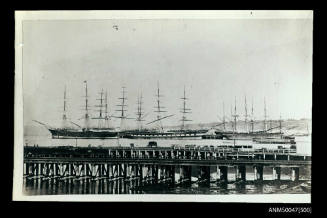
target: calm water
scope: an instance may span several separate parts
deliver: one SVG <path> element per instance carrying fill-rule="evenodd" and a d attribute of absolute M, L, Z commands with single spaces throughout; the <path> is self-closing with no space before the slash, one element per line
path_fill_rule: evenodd
<path fill-rule="evenodd" d="M 310 193 L 311 185 L 309 181 L 301 181 L 295 182 L 283 180 L 279 181 L 271 181 L 267 180 L 262 182 L 246 181 L 248 182 L 232 182 L 219 184 L 215 183 L 211 183 L 210 185 L 196 184 L 192 184 L 172 187 L 174 186 L 166 184 L 148 185 L 138 190 L 131 188 L 133 187 L 131 183 L 124 184 L 122 181 L 112 182 L 107 182 L 106 180 L 96 181 L 86 181 L 88 182 L 76 181 L 67 182 L 59 181 L 50 181 L 50 180 L 41 182 L 37 180 L 32 180 L 28 181 L 24 180 L 24 195 L 45 195 L 80 194 L 262 194 L 285 193 L 291 194 L 304 193 Z M 309 189 L 304 187 L 310 187 Z"/>
<path fill-rule="evenodd" d="M 264 169 L 263 182 L 253 181 L 254 173 L 252 167 L 247 167 L 246 172 L 246 182 L 235 182 L 234 168 L 230 167 L 228 171 L 228 178 L 229 182 L 221 184 L 213 183 L 206 185 L 196 183 L 187 185 L 173 187 L 166 184 L 150 185 L 146 186 L 140 190 L 134 190 L 132 182 L 124 184 L 122 181 L 109 182 L 105 180 L 97 181 L 73 181 L 68 182 L 51 180 L 43 181 L 37 180 L 33 181 L 24 179 L 24 191 L 26 195 L 41 195 L 64 194 L 251 194 L 286 193 L 310 193 L 311 187 L 311 169 L 300 168 L 300 181 L 296 182 L 290 181 L 291 175 L 291 171 L 288 167 L 282 169 L 281 181 L 272 181 L 272 168 L 266 167 Z M 28 145 L 49 146 L 61 146 L 65 145 L 86 147 L 90 145 L 94 147 L 100 146 L 104 147 L 121 145 L 122 146 L 129 146 L 131 142 L 136 146 L 146 146 L 150 140 L 142 139 L 77 139 L 51 139 L 51 134 L 39 136 L 26 136 L 24 140 Z M 233 144 L 233 141 L 223 140 L 196 140 L 192 139 L 184 140 L 178 140 L 163 139 L 157 140 L 158 146 L 170 146 L 173 144 L 186 145 L 184 144 L 210 145 Z M 311 137 L 296 137 L 297 147 L 297 152 L 303 154 L 311 155 Z M 255 147 L 277 148 L 278 145 L 266 145 L 254 144 L 250 141 L 236 141 L 236 144 L 248 145 L 251 144 Z"/>

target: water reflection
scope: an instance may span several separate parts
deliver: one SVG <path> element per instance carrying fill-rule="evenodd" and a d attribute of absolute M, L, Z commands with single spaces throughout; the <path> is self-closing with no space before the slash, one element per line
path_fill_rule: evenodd
<path fill-rule="evenodd" d="M 191 183 L 179 185 L 172 185 L 171 183 L 159 184 L 144 183 L 142 187 L 139 187 L 140 183 L 138 180 L 125 182 L 121 179 L 115 181 L 101 180 L 94 181 L 90 180 L 75 180 L 71 179 L 67 181 L 49 180 L 41 181 L 40 179 L 36 180 L 28 180 L 24 179 L 24 195 L 51 195 L 74 194 L 258 194 L 281 193 L 310 193 L 311 189 L 311 184 L 309 180 L 291 181 L 287 180 L 273 181 L 248 181 L 244 182 L 242 181 L 220 182 L 221 183 L 213 182 L 209 184 L 205 183 L 201 184 L 195 183 Z M 303 186 L 307 187 L 304 190 Z"/>

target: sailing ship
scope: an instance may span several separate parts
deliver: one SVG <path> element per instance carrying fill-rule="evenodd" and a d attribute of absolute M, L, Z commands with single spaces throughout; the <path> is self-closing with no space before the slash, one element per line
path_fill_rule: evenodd
<path fill-rule="evenodd" d="M 228 140 L 251 140 L 261 138 L 280 139 L 284 138 L 282 130 L 281 119 L 279 121 L 280 126 L 276 127 L 272 127 L 272 123 L 270 120 L 270 126 L 268 129 L 266 102 L 264 98 L 264 118 L 263 122 L 264 128 L 263 130 L 254 130 L 254 115 L 253 102 L 252 104 L 250 120 L 250 123 L 248 119 L 249 117 L 247 106 L 247 100 L 245 95 L 245 116 L 244 114 L 245 131 L 237 131 L 237 118 L 240 116 L 237 114 L 236 101 L 235 97 L 234 114 L 231 107 L 231 114 L 232 120 L 230 121 L 232 125 L 232 131 L 228 131 L 226 128 L 226 120 L 224 105 L 223 103 L 223 121 L 218 125 L 223 125 L 223 130 L 216 130 L 215 132 L 218 136 Z M 279 128 L 279 132 L 273 132 L 272 130 L 276 129 Z M 251 125 L 251 129 L 249 128 L 249 124 Z"/>
<path fill-rule="evenodd" d="M 160 93 L 159 84 L 158 82 L 156 93 L 156 110 L 153 112 L 157 113 L 156 119 L 150 122 L 146 123 L 146 125 L 152 124 L 156 124 L 156 128 L 151 129 L 143 128 L 142 122 L 144 121 L 143 118 L 144 118 L 142 108 L 142 95 L 138 100 L 137 117 L 136 121 L 138 122 L 138 129 L 134 130 L 126 131 L 121 133 L 121 137 L 135 139 L 135 138 L 150 139 L 154 138 L 163 139 L 168 139 L 191 138 L 201 138 L 205 134 L 206 134 L 208 130 L 192 130 L 186 128 L 186 122 L 191 121 L 186 116 L 186 114 L 190 113 L 192 109 L 186 108 L 186 100 L 189 100 L 186 96 L 185 87 L 184 88 L 184 93 L 182 98 L 183 102 L 183 106 L 181 110 L 182 115 L 181 120 L 181 125 L 180 129 L 174 130 L 165 130 L 162 121 L 175 115 L 169 115 L 165 116 L 161 115 L 166 112 L 163 107 L 160 98 L 164 96 Z"/>
<path fill-rule="evenodd" d="M 61 128 L 57 128 L 51 127 L 38 121 L 35 121 L 43 125 L 51 132 L 52 138 L 56 138 L 67 139 L 71 138 L 78 139 L 76 138 L 89 139 L 98 139 L 113 138 L 117 138 L 118 132 L 113 128 L 109 128 L 109 120 L 110 118 L 108 114 L 107 91 L 105 94 L 102 89 L 100 93 L 100 99 L 96 99 L 100 101 L 100 105 L 96 105 L 96 107 L 99 107 L 99 116 L 94 118 L 90 118 L 89 113 L 88 92 L 87 81 L 84 81 L 85 85 L 85 109 L 84 107 L 85 113 L 83 118 L 84 120 L 84 128 L 76 123 L 69 121 L 74 124 L 78 128 L 72 128 L 67 126 L 66 105 L 66 89 L 65 87 L 64 96 L 63 121 L 63 125 Z M 90 119 L 98 120 L 98 127 L 90 127 Z"/>

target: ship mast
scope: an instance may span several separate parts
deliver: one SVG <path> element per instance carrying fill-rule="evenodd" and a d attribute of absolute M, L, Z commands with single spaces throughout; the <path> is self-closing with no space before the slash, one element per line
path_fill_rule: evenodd
<path fill-rule="evenodd" d="M 142 117 L 144 113 L 143 114 L 142 107 L 142 92 L 139 97 L 138 95 L 137 106 L 138 104 L 137 108 L 137 112 L 136 113 L 137 117 L 136 121 L 137 119 L 138 130 L 141 131 L 142 127 L 142 122 L 145 120 L 141 119 L 144 117 Z"/>
<path fill-rule="evenodd" d="M 248 122 L 248 117 L 247 104 L 247 100 L 245 95 L 245 117 L 244 115 L 245 119 L 246 132 L 249 133 Z"/>
<path fill-rule="evenodd" d="M 251 110 L 251 128 L 252 134 L 254 131 L 254 112 L 253 105 L 253 101 L 252 99 Z"/>
<path fill-rule="evenodd" d="M 280 114 L 279 124 L 279 128 L 281 137 L 282 137 L 282 119 Z"/>
<path fill-rule="evenodd" d="M 160 94 L 159 83 L 158 81 L 157 83 L 157 95 L 156 93 L 157 101 L 157 105 L 156 109 L 158 110 L 154 111 L 157 113 L 158 129 L 161 131 L 163 131 L 163 127 L 162 122 L 161 113 L 165 112 L 167 111 L 163 111 L 162 108 L 165 108 L 161 106 L 160 103 L 160 97 L 162 97 L 164 96 Z"/>
<path fill-rule="evenodd" d="M 189 98 L 186 98 L 185 89 L 185 85 L 184 87 L 184 94 L 182 98 L 181 98 L 183 101 L 183 107 L 181 111 L 182 115 L 182 119 L 179 121 L 182 121 L 181 130 L 185 130 L 185 122 L 190 121 L 192 120 L 188 120 L 186 117 L 187 112 L 188 113 L 192 113 L 189 111 L 192 109 L 186 108 L 186 100 Z"/>
<path fill-rule="evenodd" d="M 107 90 L 105 93 L 105 127 L 108 128 L 109 128 L 109 123 L 108 108 L 108 101 L 107 96 L 108 98 L 107 94 Z"/>
<path fill-rule="evenodd" d="M 85 122 L 85 129 L 89 129 L 89 116 L 88 109 L 89 111 L 88 104 L 88 92 L 87 81 L 84 81 L 85 85 L 85 118 L 84 116 Z"/>
<path fill-rule="evenodd" d="M 266 105 L 266 101 L 264 97 L 264 129 L 266 133 L 268 128 L 267 127 L 267 114 Z"/>
<path fill-rule="evenodd" d="M 157 99 L 157 105 L 155 106 L 156 110 L 154 112 L 158 113 L 157 114 L 156 120 L 152 121 L 148 123 L 146 123 L 146 125 L 156 122 L 157 122 L 157 129 L 161 132 L 163 132 L 163 126 L 161 120 L 166 119 L 166 118 L 174 116 L 175 115 L 170 115 L 162 117 L 161 114 L 161 113 L 166 112 L 168 112 L 161 109 L 164 108 L 164 107 L 160 105 L 160 97 L 162 97 L 164 96 L 160 94 L 159 83 L 158 81 L 157 86 L 157 91 L 156 95 Z"/>
<path fill-rule="evenodd" d="M 231 107 L 231 113 L 232 117 L 234 117 L 233 133 L 233 145 L 235 146 L 236 141 L 235 137 L 236 129 L 237 131 L 236 127 L 238 114 L 237 116 L 236 111 L 236 96 L 235 99 L 235 104 L 234 109 L 234 113 L 233 115 L 232 106 Z"/>
<path fill-rule="evenodd" d="M 99 117 L 98 117 L 94 119 L 99 119 L 98 124 L 98 128 L 102 128 L 103 119 L 106 119 L 102 116 L 103 112 L 103 99 L 104 101 L 103 96 L 104 95 L 103 88 L 100 93 L 98 94 L 100 94 L 100 98 L 95 100 L 101 101 L 100 102 L 100 105 L 96 105 L 94 106 L 99 107 Z"/>
<path fill-rule="evenodd" d="M 223 104 L 223 121 L 222 119 L 223 123 L 223 127 L 224 131 L 226 131 L 226 127 L 225 118 L 225 110 L 224 101 Z"/>
<path fill-rule="evenodd" d="M 121 109 L 115 111 L 121 112 L 121 115 L 117 118 L 120 118 L 121 119 L 120 128 L 121 131 L 124 130 L 125 126 L 125 120 L 126 118 L 125 111 L 128 111 L 124 108 L 127 107 L 126 102 L 127 98 L 125 96 L 125 88 L 127 87 L 122 87 L 122 96 L 123 97 L 117 98 L 121 100 L 121 104 L 119 105 L 115 105 L 121 107 Z"/>
<path fill-rule="evenodd" d="M 236 96 L 235 99 L 234 114 L 231 116 L 234 117 L 234 132 L 238 131 L 237 130 L 236 126 L 237 128 L 237 116 L 238 118 L 236 107 Z"/>
<path fill-rule="evenodd" d="M 64 91 L 64 102 L 63 109 L 63 113 L 62 120 L 63 118 L 63 123 L 62 127 L 64 128 L 68 127 L 66 126 L 67 122 L 66 107 L 66 86 L 65 84 Z"/>
<path fill-rule="evenodd" d="M 102 118 L 102 114 L 103 100 L 103 95 L 104 93 L 102 88 L 100 95 L 100 99 L 97 100 L 100 100 L 100 106 L 99 113 L 99 117 Z"/>
<path fill-rule="evenodd" d="M 234 136 L 235 126 L 234 128 L 234 123 L 231 119 L 231 123 L 233 134 Z M 233 113 L 232 106 L 231 104 L 230 109 L 231 117 L 233 117 Z"/>

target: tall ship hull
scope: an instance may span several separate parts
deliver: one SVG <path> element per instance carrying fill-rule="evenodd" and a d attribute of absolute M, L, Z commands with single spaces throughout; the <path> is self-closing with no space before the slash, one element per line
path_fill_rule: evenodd
<path fill-rule="evenodd" d="M 122 138 L 137 139 L 186 139 L 184 138 L 191 139 L 201 139 L 202 137 L 207 131 L 199 131 L 196 130 L 192 131 L 178 131 L 166 132 L 146 131 L 135 131 L 120 133 L 120 137 Z"/>
<path fill-rule="evenodd" d="M 111 138 L 115 138 L 119 137 L 117 132 L 109 131 L 100 130 L 102 131 L 90 130 L 77 130 L 57 129 L 49 129 L 52 135 L 52 138 L 57 139 L 69 139 L 73 138 L 86 139 L 102 139 Z"/>

